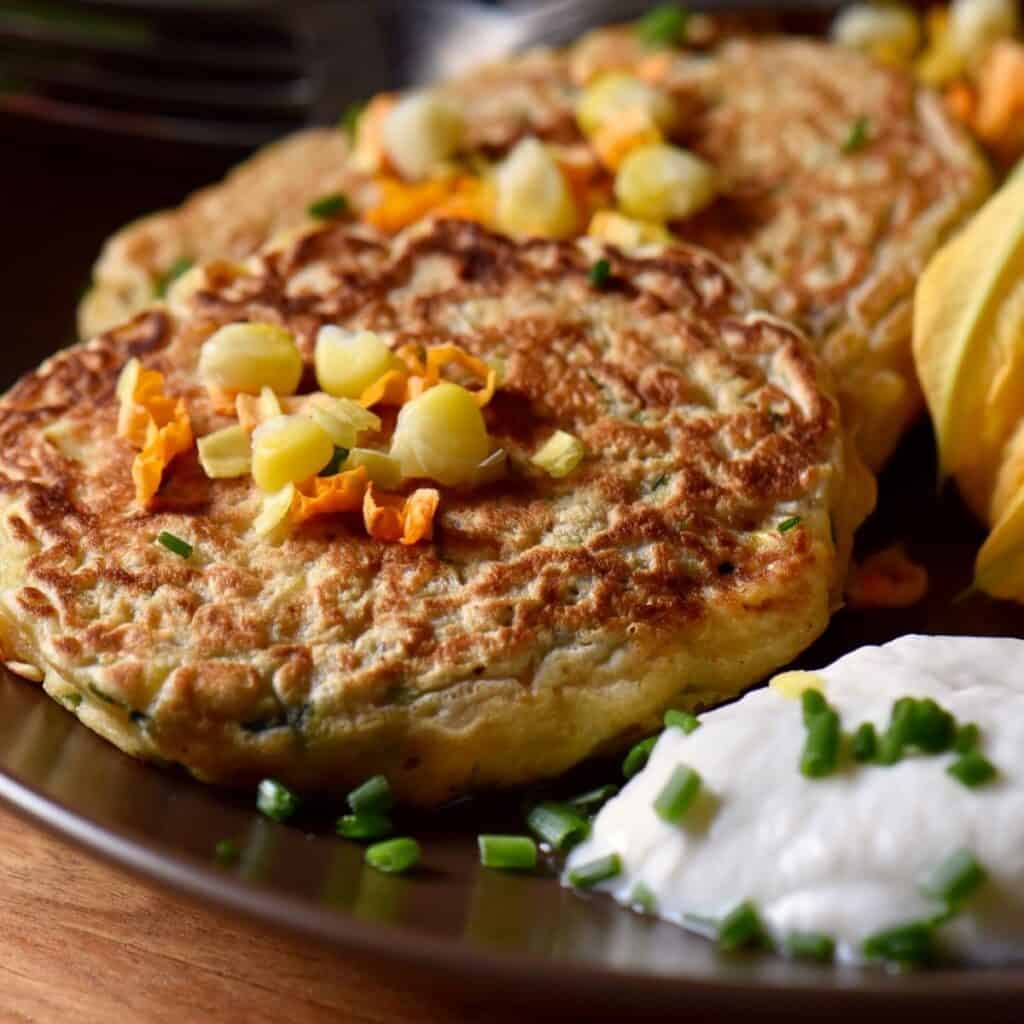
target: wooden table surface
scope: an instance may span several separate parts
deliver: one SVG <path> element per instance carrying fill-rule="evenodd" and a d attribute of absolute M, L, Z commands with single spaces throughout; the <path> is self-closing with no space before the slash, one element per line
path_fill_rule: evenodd
<path fill-rule="evenodd" d="M 421 987 L 411 991 L 397 971 L 373 972 L 335 952 L 157 890 L 95 860 L 0 808 L 0 1021 L 35 1022 L 186 1024 L 197 1021 L 296 1024 L 339 1020 L 384 1024 L 485 1021 L 495 1024 L 510 1020 L 481 995 L 454 1004 L 450 996 L 440 996 Z"/>

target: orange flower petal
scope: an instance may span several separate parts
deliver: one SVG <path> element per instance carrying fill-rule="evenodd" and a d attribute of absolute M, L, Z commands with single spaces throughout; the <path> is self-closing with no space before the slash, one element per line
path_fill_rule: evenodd
<path fill-rule="evenodd" d="M 368 534 L 375 539 L 388 542 L 400 541 L 403 537 L 405 497 L 387 494 L 376 491 L 374 484 L 370 483 L 366 490 L 363 502 L 363 511 L 364 523 Z"/>
<path fill-rule="evenodd" d="M 145 445 L 133 462 L 132 473 L 136 491 L 136 500 L 143 508 L 148 507 L 159 488 L 165 468 L 175 456 L 191 448 L 194 439 L 190 419 L 184 400 L 178 398 L 174 404 L 173 419 L 159 426 L 153 417 L 149 421 Z"/>
<path fill-rule="evenodd" d="M 236 397 L 239 393 L 231 389 L 222 388 L 212 385 L 207 385 L 207 390 L 213 410 L 218 414 L 232 416 L 236 414 Z"/>
<path fill-rule="evenodd" d="M 319 516 L 358 509 L 363 501 L 367 483 L 367 474 L 365 468 L 361 467 L 327 477 L 315 477 L 296 486 L 296 499 L 291 512 L 292 522 L 296 525 Z"/>
<path fill-rule="evenodd" d="M 404 370 L 395 369 L 388 371 L 365 389 L 361 395 L 359 401 L 364 408 L 369 408 L 379 403 L 387 405 L 402 405 L 407 399 L 407 383 L 410 375 Z"/>
<path fill-rule="evenodd" d="M 485 386 L 479 391 L 474 393 L 478 404 L 483 408 L 492 398 L 497 385 L 497 373 L 482 360 L 469 354 L 454 344 L 447 344 L 430 348 L 427 353 L 426 364 L 426 379 L 429 386 L 440 381 L 440 371 L 444 366 L 455 363 L 480 379 Z"/>
<path fill-rule="evenodd" d="M 394 233 L 421 220 L 452 197 L 456 187 L 454 179 L 432 179 L 422 182 L 409 184 L 393 178 L 382 178 L 377 181 L 380 197 L 379 201 L 363 213 L 363 219 L 372 226 L 386 233 Z"/>

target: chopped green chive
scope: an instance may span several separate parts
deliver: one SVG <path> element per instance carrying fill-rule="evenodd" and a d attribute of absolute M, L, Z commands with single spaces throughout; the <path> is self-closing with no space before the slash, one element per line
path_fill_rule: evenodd
<path fill-rule="evenodd" d="M 980 741 L 980 730 L 978 725 L 974 723 L 968 723 L 959 727 L 956 734 L 953 747 L 957 753 L 964 754 L 976 748 Z"/>
<path fill-rule="evenodd" d="M 377 812 L 367 812 L 356 814 L 350 814 L 340 817 L 336 823 L 336 833 L 343 838 L 354 840 L 374 840 L 383 838 L 393 832 L 393 823 L 387 815 Z"/>
<path fill-rule="evenodd" d="M 628 753 L 623 763 L 622 770 L 625 778 L 630 779 L 644 768 L 659 736 L 652 736 L 634 745 Z"/>
<path fill-rule="evenodd" d="M 646 46 L 676 46 L 685 43 L 688 14 L 685 8 L 676 4 L 664 4 L 652 10 L 637 22 L 635 26 L 636 34 Z"/>
<path fill-rule="evenodd" d="M 861 116 L 856 119 L 851 126 L 848 134 L 841 147 L 843 154 L 852 154 L 865 147 L 871 139 L 871 123 L 867 117 Z"/>
<path fill-rule="evenodd" d="M 367 105 L 361 101 L 350 105 L 344 112 L 339 122 L 339 126 L 347 135 L 350 141 L 354 141 L 357 132 L 360 119 Z"/>
<path fill-rule="evenodd" d="M 788 532 L 797 526 L 801 521 L 801 516 L 794 516 L 784 520 L 778 524 L 777 531 L 781 534 Z"/>
<path fill-rule="evenodd" d="M 576 845 L 586 837 L 589 832 L 589 824 L 573 808 L 553 802 L 544 802 L 532 808 L 527 815 L 527 824 L 531 831 L 541 840 L 555 850 L 566 850 Z"/>
<path fill-rule="evenodd" d="M 537 847 L 533 839 L 525 836 L 503 835 L 478 835 L 478 844 L 481 864 L 485 867 L 497 869 L 524 871 L 533 870 L 537 863 Z"/>
<path fill-rule="evenodd" d="M 819 690 L 812 688 L 804 689 L 801 695 L 801 702 L 804 724 L 809 727 L 814 718 L 822 712 L 828 710 L 828 705 L 823 695 Z"/>
<path fill-rule="evenodd" d="M 834 772 L 837 766 L 840 741 L 840 722 L 837 713 L 829 709 L 816 714 L 807 727 L 805 743 L 800 762 L 800 772 L 809 778 L 821 778 Z"/>
<path fill-rule="evenodd" d="M 645 914 L 652 914 L 656 913 L 657 907 L 657 901 L 654 893 L 644 882 L 637 882 L 630 895 L 630 905 L 636 910 Z"/>
<path fill-rule="evenodd" d="M 962 849 L 955 852 L 933 870 L 922 885 L 922 891 L 928 896 L 953 908 L 960 906 L 985 882 L 988 874 L 969 849 Z"/>
<path fill-rule="evenodd" d="M 908 744 L 916 747 L 925 753 L 936 754 L 948 750 L 954 742 L 956 728 L 953 716 L 929 698 L 914 702 L 909 725 L 909 729 L 905 737 Z"/>
<path fill-rule="evenodd" d="M 674 824 L 680 822 L 692 805 L 701 788 L 701 776 L 687 765 L 678 765 L 654 802 L 654 808 L 659 817 L 667 823 Z"/>
<path fill-rule="evenodd" d="M 865 722 L 860 725 L 853 736 L 851 748 L 854 759 L 860 763 L 872 762 L 876 757 L 878 750 L 878 739 L 874 725 L 870 722 Z"/>
<path fill-rule="evenodd" d="M 379 871 L 391 874 L 399 874 L 408 871 L 419 863 L 421 851 L 418 843 L 412 838 L 396 838 L 372 845 L 366 849 L 364 859 L 367 864 Z"/>
<path fill-rule="evenodd" d="M 719 924 L 717 931 L 717 940 L 719 948 L 725 951 L 733 951 L 758 945 L 763 941 L 765 933 L 755 905 L 749 901 L 745 901 L 732 910 Z"/>
<path fill-rule="evenodd" d="M 588 278 L 592 286 L 597 289 L 601 290 L 607 287 L 612 277 L 611 266 L 609 260 L 605 258 L 601 258 L 594 263 L 590 268 L 588 272 Z"/>
<path fill-rule="evenodd" d="M 992 780 L 996 774 L 996 769 L 986 757 L 977 750 L 969 750 L 946 768 L 948 773 L 964 785 L 970 788 L 978 787 Z"/>
<path fill-rule="evenodd" d="M 347 803 L 354 814 L 383 813 L 389 810 L 393 805 L 393 798 L 388 780 L 382 774 L 372 777 L 347 795 Z"/>
<path fill-rule="evenodd" d="M 324 477 L 333 476 L 339 472 L 341 467 L 348 457 L 349 453 L 349 449 L 339 446 L 335 446 L 333 455 L 327 465 L 319 472 L 318 477 Z"/>
<path fill-rule="evenodd" d="M 279 822 L 283 822 L 291 818 L 295 813 L 298 807 L 298 797 L 282 784 L 272 779 L 264 779 L 259 784 L 257 792 L 257 809 L 267 817 Z"/>
<path fill-rule="evenodd" d="M 222 839 L 216 843 L 214 850 L 214 856 L 217 863 L 226 866 L 234 864 L 240 858 L 240 850 L 237 843 L 230 839 Z"/>
<path fill-rule="evenodd" d="M 912 698 L 902 698 L 893 703 L 889 724 L 879 743 L 878 760 L 883 765 L 892 765 L 902 759 L 909 736 L 913 728 L 912 723 L 915 713 L 916 701 Z"/>
<path fill-rule="evenodd" d="M 566 801 L 567 806 L 581 814 L 594 814 L 609 800 L 618 793 L 619 787 L 614 784 L 608 784 L 588 791 Z"/>
<path fill-rule="evenodd" d="M 347 197 L 339 192 L 324 196 L 310 204 L 307 208 L 307 212 L 311 217 L 322 220 L 331 219 L 344 213 L 348 210 L 349 204 Z"/>
<path fill-rule="evenodd" d="M 870 936 L 863 942 L 862 951 L 869 960 L 881 960 L 889 963 L 906 966 L 928 963 L 934 956 L 933 929 L 926 923 L 916 922 L 880 931 Z"/>
<path fill-rule="evenodd" d="M 794 959 L 810 960 L 825 963 L 830 962 L 834 959 L 835 947 L 835 942 L 833 938 L 822 933 L 812 932 L 792 932 L 785 939 L 783 944 L 786 955 Z"/>
<path fill-rule="evenodd" d="M 154 294 L 156 298 L 161 299 L 165 297 L 171 285 L 193 267 L 195 261 L 185 258 L 178 258 L 159 276 L 154 284 Z"/>
<path fill-rule="evenodd" d="M 666 728 L 680 728 L 687 736 L 700 727 L 701 724 L 699 719 L 691 713 L 678 710 L 668 710 L 664 716 L 664 724 Z"/>
<path fill-rule="evenodd" d="M 620 855 L 613 853 L 596 859 L 569 871 L 568 878 L 571 885 L 580 888 L 590 888 L 602 882 L 616 877 L 621 873 L 622 867 Z"/>
<path fill-rule="evenodd" d="M 192 545 L 186 541 L 167 531 L 161 531 L 156 538 L 157 542 L 168 550 L 186 559 L 190 557 L 194 549 Z"/>

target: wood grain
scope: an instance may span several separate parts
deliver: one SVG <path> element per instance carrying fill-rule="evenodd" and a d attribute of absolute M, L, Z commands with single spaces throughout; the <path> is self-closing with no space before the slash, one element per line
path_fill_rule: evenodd
<path fill-rule="evenodd" d="M 377 973 L 313 943 L 246 922 L 159 891 L 94 860 L 0 809 L 0 1020 L 83 1024 L 140 1021 L 153 1024 L 211 1021 L 282 1024 L 345 1020 L 373 1024 L 412 1024 L 480 1021 L 498 1024 L 505 1018 L 478 1002 L 459 1005 L 423 989 L 411 990 L 397 972 Z"/>

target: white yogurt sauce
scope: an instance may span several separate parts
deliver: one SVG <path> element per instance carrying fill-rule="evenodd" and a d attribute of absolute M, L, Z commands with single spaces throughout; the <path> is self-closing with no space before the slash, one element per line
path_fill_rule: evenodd
<path fill-rule="evenodd" d="M 826 933 L 835 939 L 837 960 L 859 963 L 864 939 L 877 931 L 932 916 L 940 907 L 920 893 L 921 881 L 953 852 L 968 847 L 988 872 L 988 880 L 957 917 L 940 928 L 936 938 L 945 951 L 980 962 L 1003 962 L 1024 955 L 1024 639 L 906 636 L 880 647 L 862 647 L 819 672 L 829 704 L 839 712 L 844 735 L 869 720 L 882 735 L 894 701 L 902 696 L 931 697 L 961 724 L 976 722 L 982 731 L 979 748 L 999 771 L 996 780 L 972 790 L 946 773 L 956 754 L 911 754 L 892 766 L 859 765 L 845 754 L 836 773 L 815 781 L 798 771 L 805 735 L 800 701 L 766 688 L 701 717 L 701 727 L 691 734 L 667 728 L 645 767 L 597 816 L 590 838 L 571 853 L 566 871 L 614 851 L 622 858 L 622 874 L 599 887 L 627 905 L 638 881 L 654 892 L 659 916 L 680 924 L 685 914 L 720 919 L 744 900 L 752 900 L 776 942 L 794 931 Z M 679 825 L 665 824 L 652 809 L 657 796 L 679 763 L 697 770 L 703 781 L 703 795 Z"/>

